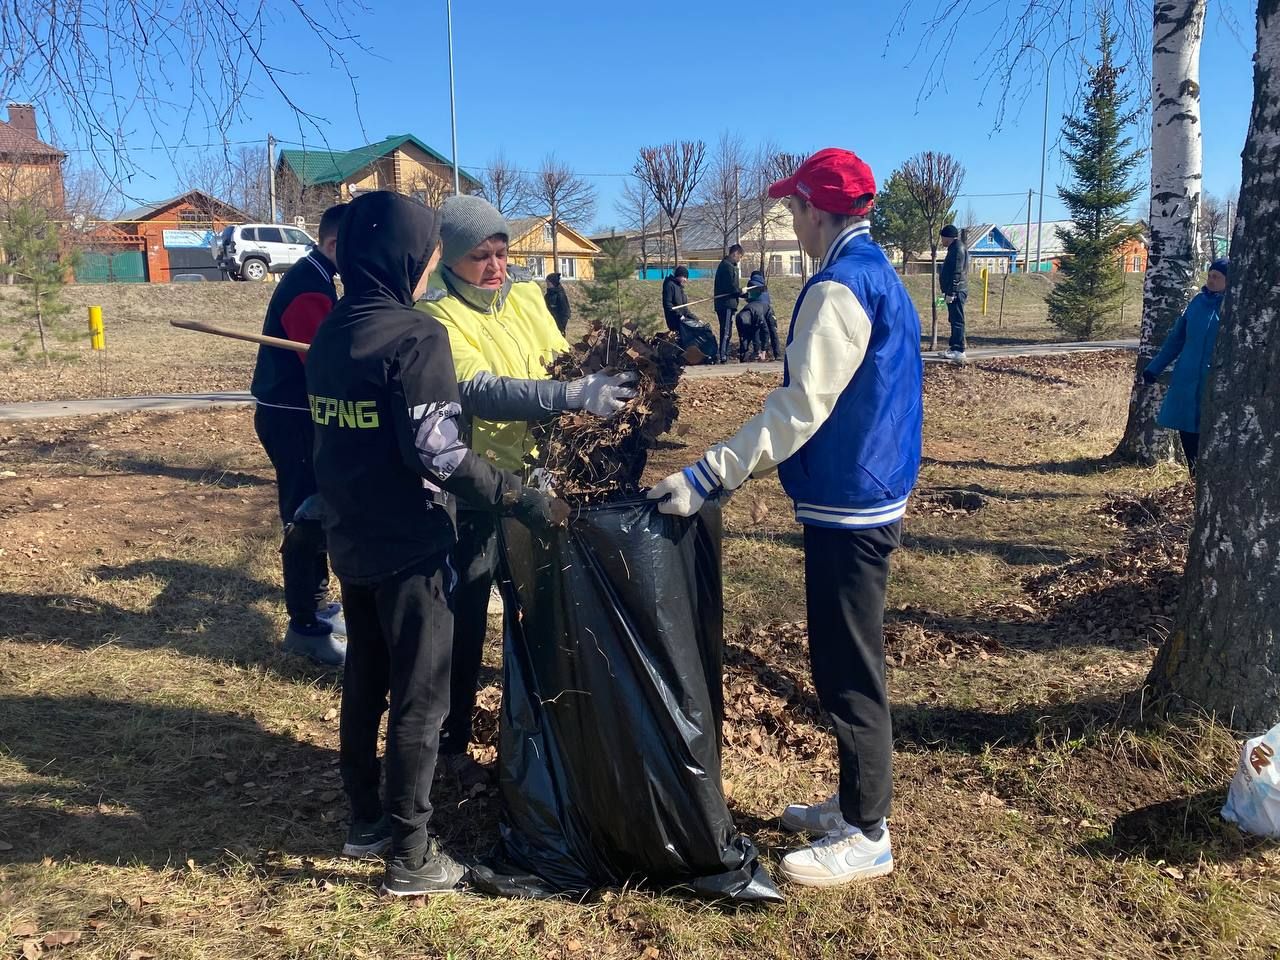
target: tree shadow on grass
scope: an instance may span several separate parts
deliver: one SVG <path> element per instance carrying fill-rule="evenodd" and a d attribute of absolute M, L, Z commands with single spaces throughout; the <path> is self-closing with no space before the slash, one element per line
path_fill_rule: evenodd
<path fill-rule="evenodd" d="M 893 707 L 893 718 L 895 748 L 918 752 L 957 752 L 976 755 L 993 746 L 1015 747 L 1031 745 L 1043 738 L 1074 731 L 1076 735 L 1085 729 L 1117 721 L 1122 715 L 1128 698 L 1118 696 L 1105 696 L 1058 704 L 1032 704 L 1009 711 L 999 711 L 913 704 Z"/>
<path fill-rule="evenodd" d="M 112 478 L 124 476 L 150 476 L 163 477 L 201 485 L 229 489 L 274 485 L 271 477 L 222 466 L 213 457 L 206 465 L 194 466 L 168 463 L 145 451 L 125 451 L 90 447 L 95 435 L 87 433 L 75 439 L 55 442 L 32 437 L 17 438 L 5 446 L 9 455 L 45 464 L 66 464 L 74 462 L 103 472 L 85 475 Z"/>
<path fill-rule="evenodd" d="M 1100 457 L 1080 457 L 1062 461 L 1050 461 L 1023 463 L 1000 463 L 983 458 L 964 460 L 947 460 L 924 457 L 922 463 L 927 466 L 944 467 L 965 470 L 981 470 L 1033 474 L 1059 474 L 1077 476 L 1093 475 L 1128 466 L 1124 462 L 1108 456 Z"/>
<path fill-rule="evenodd" d="M 242 573 L 238 566 L 222 566 L 172 559 L 149 559 L 115 567 L 101 566 L 93 572 L 99 581 L 120 583 L 122 592 L 129 592 L 133 584 L 159 580 L 160 590 L 145 610 L 133 610 L 85 595 L 62 593 L 0 593 L 0 635 L 17 642 L 64 645 L 80 649 L 91 649 L 109 643 L 132 649 L 169 648 L 186 655 L 241 665 L 256 665 L 290 678 L 323 675 L 325 671 L 306 660 L 283 654 L 276 643 L 278 628 L 256 605 L 264 599 L 283 605 L 279 588 Z"/>
<path fill-rule="evenodd" d="M 1277 841 L 1245 834 L 1221 818 L 1220 812 L 1228 794 L 1225 785 L 1143 806 L 1122 815 L 1115 820 L 1109 835 L 1088 840 L 1078 845 L 1078 853 L 1110 859 L 1144 860 L 1156 865 L 1160 860 L 1169 865 L 1194 865 L 1204 860 L 1215 862 L 1237 861 L 1265 849 L 1276 849 Z"/>
<path fill-rule="evenodd" d="M 275 850 L 303 856 L 333 856 L 341 845 L 345 803 L 340 794 L 335 752 L 265 730 L 249 717 L 197 707 L 101 699 L 90 696 L 0 695 L 0 740 L 5 746 L 4 765 L 21 767 L 22 774 L 10 774 L 0 806 L 0 833 L 15 849 L 0 856 L 22 862 L 38 862 L 45 857 L 112 863 L 138 861 L 158 867 L 193 859 L 203 864 L 223 859 L 227 852 L 251 859 L 260 851 Z"/>

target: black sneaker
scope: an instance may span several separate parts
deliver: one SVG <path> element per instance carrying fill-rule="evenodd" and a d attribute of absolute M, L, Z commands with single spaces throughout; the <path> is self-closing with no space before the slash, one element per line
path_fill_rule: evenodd
<path fill-rule="evenodd" d="M 441 849 L 436 841 L 432 840 L 431 845 L 424 855 L 412 861 L 397 858 L 390 861 L 387 866 L 381 890 L 383 894 L 401 897 L 427 896 L 455 891 L 465 872 L 465 868 Z"/>
<path fill-rule="evenodd" d="M 342 856 L 357 858 L 369 856 L 378 856 L 386 852 L 391 843 L 391 827 L 388 819 L 385 815 L 375 822 L 353 822 L 349 829 L 346 841 L 342 849 Z"/>

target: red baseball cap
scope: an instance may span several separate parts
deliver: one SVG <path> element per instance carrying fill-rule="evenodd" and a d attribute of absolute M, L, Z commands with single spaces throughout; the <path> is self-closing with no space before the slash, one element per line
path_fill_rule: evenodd
<path fill-rule="evenodd" d="M 839 148 L 825 148 L 812 155 L 801 164 L 792 175 L 773 183 L 767 191 L 772 199 L 798 195 L 817 208 L 838 215 L 865 215 L 871 208 L 871 202 L 856 208 L 855 204 L 860 198 L 876 193 L 875 179 L 871 168 L 853 152 Z"/>

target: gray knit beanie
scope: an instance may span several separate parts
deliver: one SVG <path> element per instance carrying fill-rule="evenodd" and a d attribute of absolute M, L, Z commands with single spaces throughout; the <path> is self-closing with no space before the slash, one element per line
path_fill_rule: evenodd
<path fill-rule="evenodd" d="M 493 235 L 500 234 L 509 239 L 510 231 L 507 221 L 495 207 L 481 197 L 468 195 L 459 195 L 446 198 L 440 208 L 442 249 L 441 258 L 444 264 L 451 267 L 459 261 L 472 249 Z"/>

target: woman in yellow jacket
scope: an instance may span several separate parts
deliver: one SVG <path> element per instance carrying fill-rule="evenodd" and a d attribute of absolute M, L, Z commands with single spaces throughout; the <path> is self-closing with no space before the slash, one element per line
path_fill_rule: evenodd
<path fill-rule="evenodd" d="M 509 226 L 499 211 L 479 196 L 448 197 L 441 207 L 441 266 L 437 283 L 419 307 L 441 322 L 447 331 L 465 411 L 468 385 L 479 385 L 495 378 L 511 378 L 505 396 L 523 390 L 530 419 L 539 419 L 561 411 L 581 409 L 603 417 L 615 414 L 634 393 L 627 385 L 634 377 L 597 374 L 566 384 L 549 380 L 548 362 L 570 348 L 549 311 L 537 283 L 508 269 Z M 439 755 L 443 766 L 464 780 L 479 773 L 466 759 L 487 623 L 487 610 L 491 587 L 500 565 L 494 520 L 482 512 L 459 509 L 455 567 L 461 581 L 456 589 L 450 709 L 442 730 Z M 522 471 L 534 445 L 528 421 L 500 422 L 472 419 L 471 449 L 503 470 Z"/>

